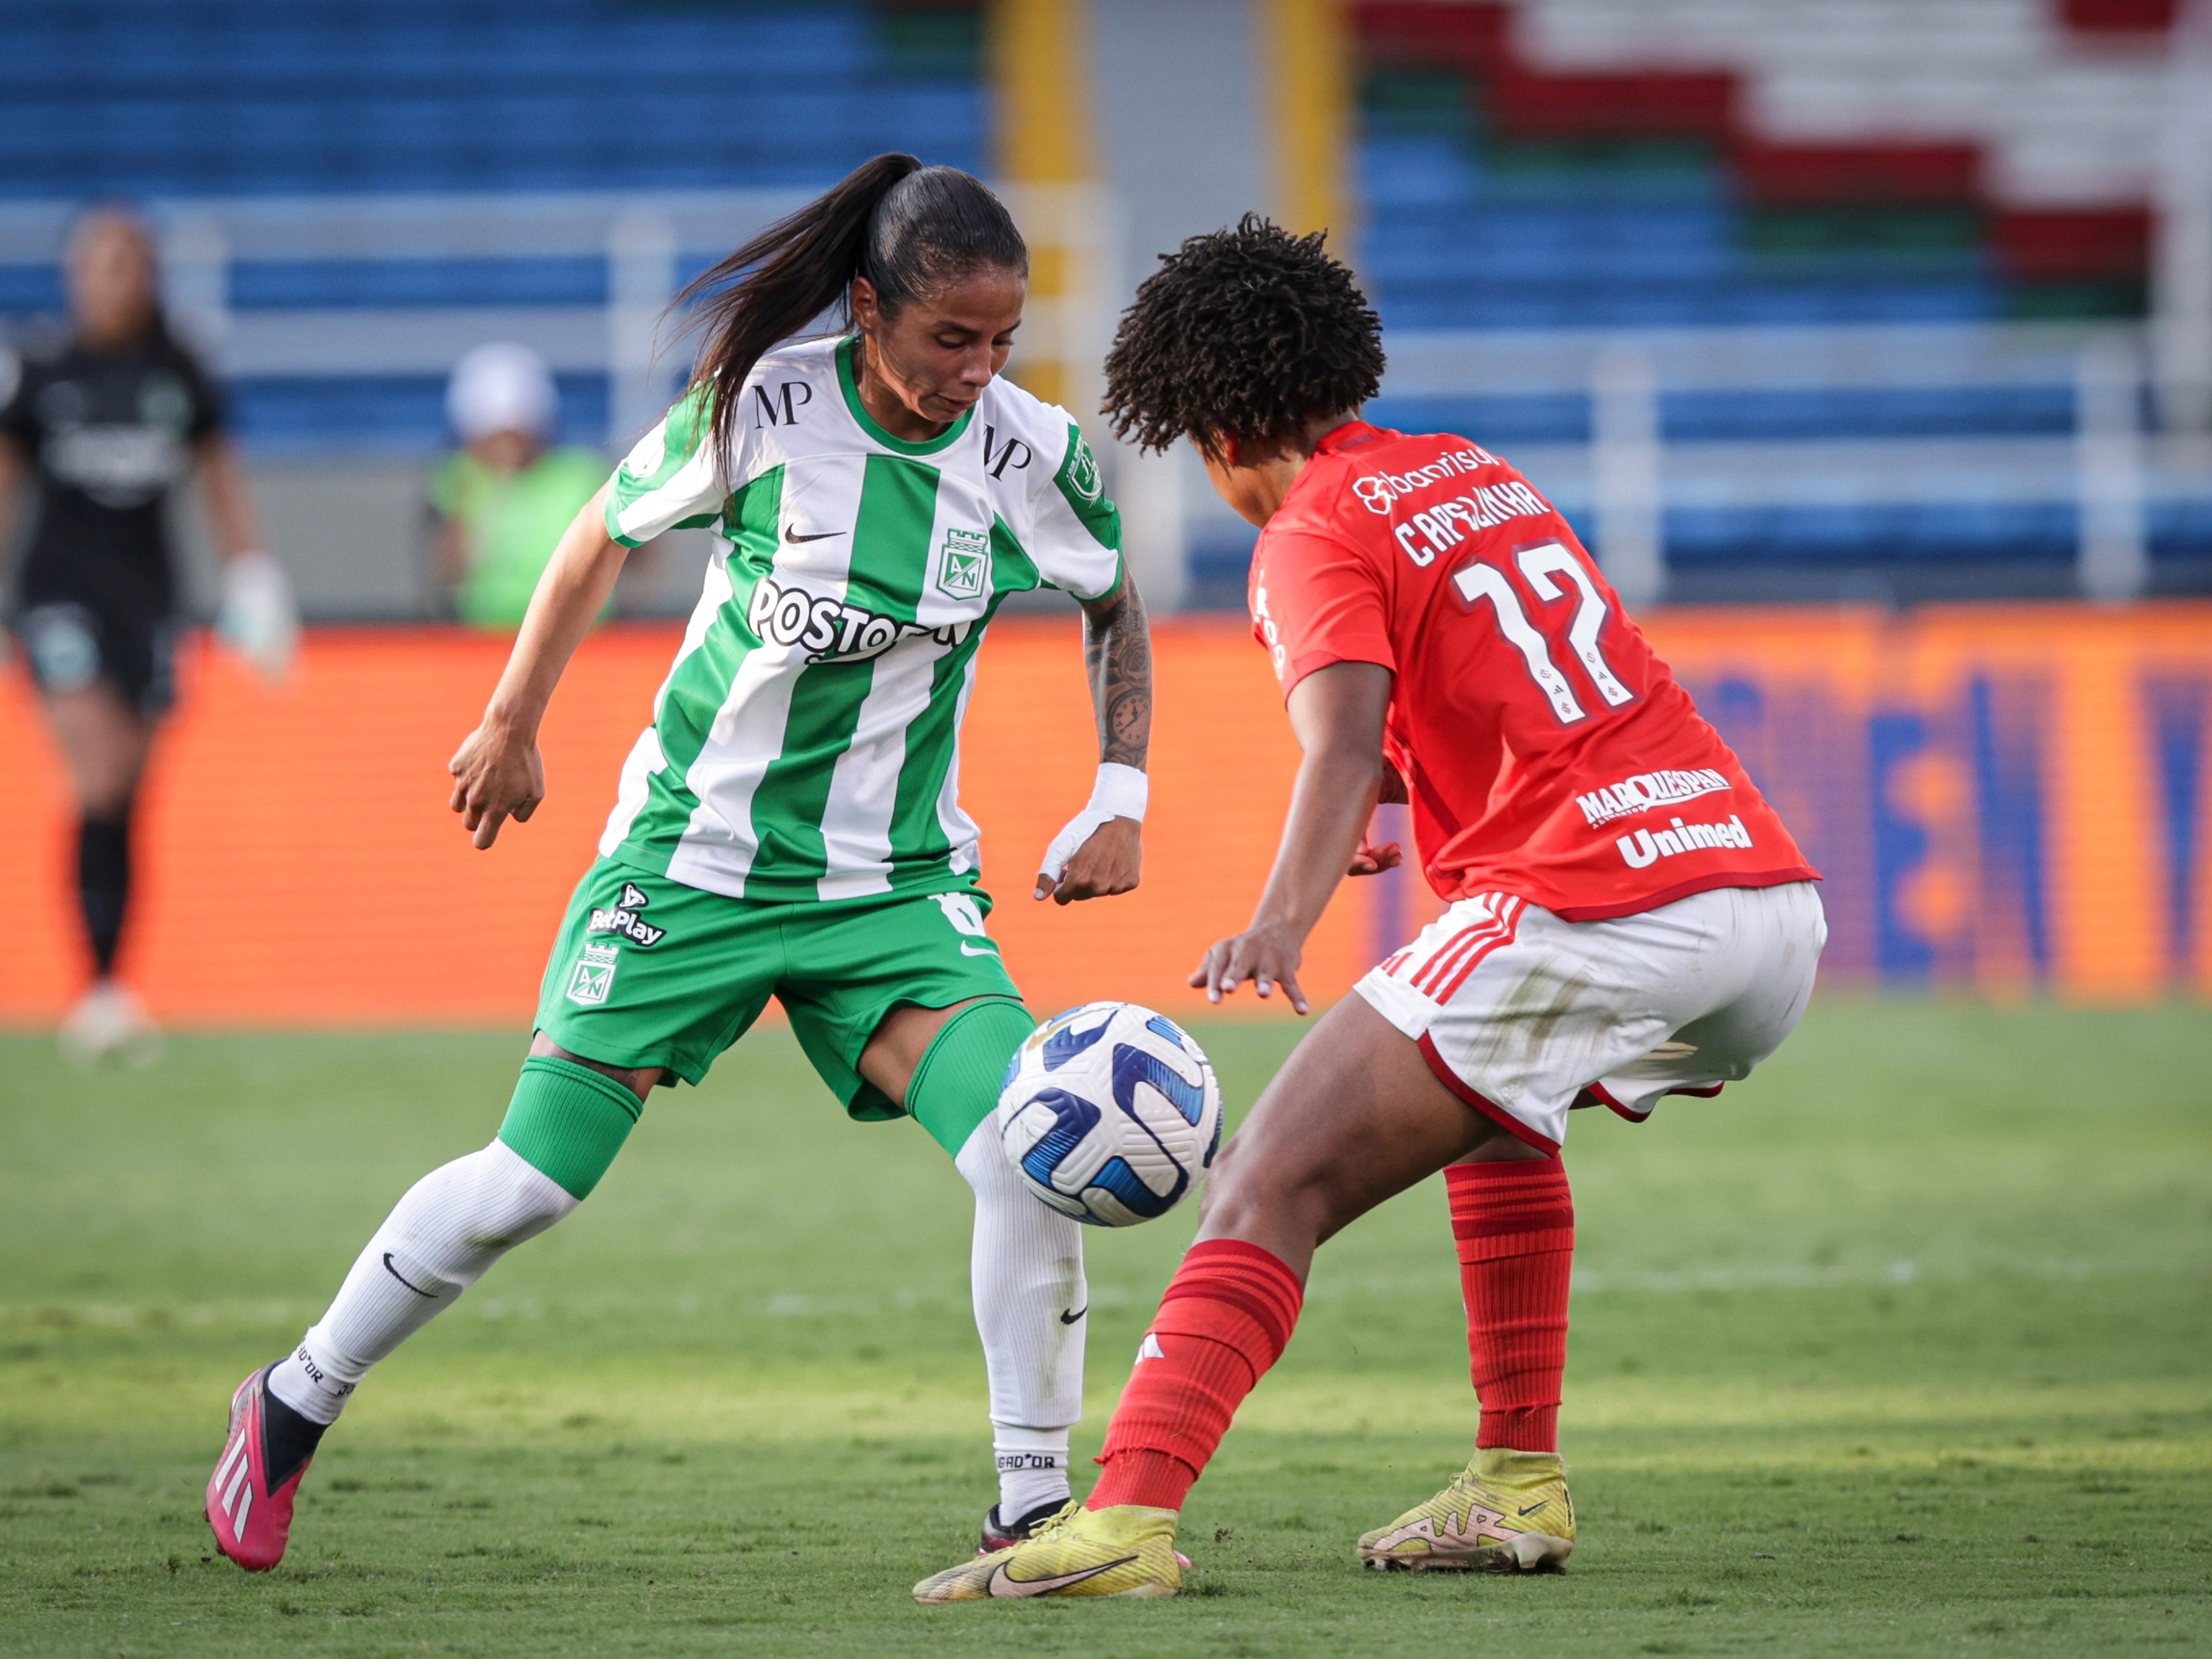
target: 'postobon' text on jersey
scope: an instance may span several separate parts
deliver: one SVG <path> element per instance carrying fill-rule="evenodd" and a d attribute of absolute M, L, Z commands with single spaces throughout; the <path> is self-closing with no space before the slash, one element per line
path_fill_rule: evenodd
<path fill-rule="evenodd" d="M 695 392 L 639 443 L 616 473 L 605 508 L 610 533 L 633 546 L 677 526 L 712 526 L 722 539 L 648 727 L 629 756 L 600 852 L 702 890 L 757 899 L 831 899 L 963 887 L 975 879 L 978 831 L 957 802 L 958 732 L 984 629 L 1006 594 L 1048 584 L 1089 600 L 1109 594 L 1121 580 L 1118 520 L 1087 447 L 1066 414 L 998 378 L 972 411 L 936 440 L 902 441 L 878 425 L 858 400 L 851 340 L 800 343 L 765 356 L 739 391 L 738 427 L 726 455 L 713 453 L 707 398 Z"/>

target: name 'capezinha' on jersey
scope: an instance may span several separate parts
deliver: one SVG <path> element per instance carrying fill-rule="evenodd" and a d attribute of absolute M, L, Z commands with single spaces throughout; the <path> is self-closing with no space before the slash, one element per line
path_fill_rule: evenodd
<path fill-rule="evenodd" d="M 998 376 L 974 407 L 935 440 L 904 441 L 878 425 L 860 402 L 851 338 L 798 342 L 763 356 L 738 392 L 740 418 L 726 454 L 713 452 L 708 398 L 698 388 L 638 443 L 616 472 L 605 508 L 609 533 L 632 547 L 676 527 L 709 526 L 720 538 L 677 657 L 656 697 L 653 719 L 629 756 L 599 851 L 655 874 L 734 898 L 828 901 L 902 891 L 924 894 L 972 885 L 979 869 L 978 830 L 957 802 L 958 735 L 984 629 L 1006 594 L 1051 585 L 1089 601 L 1109 596 L 1121 581 L 1119 520 L 1087 446 L 1068 415 Z"/>
<path fill-rule="evenodd" d="M 1255 635 L 1269 652 L 1285 696 L 1314 670 L 1340 661 L 1376 663 L 1394 672 L 1384 750 L 1407 782 L 1417 843 L 1431 886 L 1447 902 L 1493 891 L 1517 895 L 1572 923 L 1638 914 L 1714 887 L 1765 886 L 1817 878 L 1781 820 L 1633 623 L 1563 517 L 1513 467 L 1461 436 L 1411 435 L 1354 421 L 1328 434 L 1257 542 L 1249 599 Z"/>

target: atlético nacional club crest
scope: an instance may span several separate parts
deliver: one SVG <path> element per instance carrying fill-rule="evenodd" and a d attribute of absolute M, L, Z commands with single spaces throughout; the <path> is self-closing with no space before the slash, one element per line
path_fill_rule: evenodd
<path fill-rule="evenodd" d="M 1103 492 L 1095 457 L 1089 445 L 1079 433 L 1073 435 L 1065 465 L 1065 477 L 1068 488 L 1085 504 L 1096 504 Z"/>
<path fill-rule="evenodd" d="M 568 1000 L 586 1007 L 604 1005 L 609 998 L 619 959 L 618 945 L 611 942 L 588 942 L 583 947 L 582 953 L 574 968 L 566 994 Z"/>
<path fill-rule="evenodd" d="M 939 591 L 950 599 L 963 599 L 981 597 L 988 589 L 990 565 L 990 540 L 988 533 L 951 527 L 938 554 L 933 581 Z"/>

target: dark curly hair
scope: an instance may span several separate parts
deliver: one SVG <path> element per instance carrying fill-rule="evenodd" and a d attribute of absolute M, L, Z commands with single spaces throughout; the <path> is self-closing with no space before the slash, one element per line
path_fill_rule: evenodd
<path fill-rule="evenodd" d="M 1103 406 L 1119 437 L 1161 452 L 1188 434 L 1211 451 L 1224 435 L 1245 443 L 1279 444 L 1293 441 L 1316 418 L 1352 411 L 1376 393 L 1384 366 L 1380 321 L 1346 266 L 1324 251 L 1322 232 L 1298 237 L 1257 215 L 1247 214 L 1235 228 L 1190 238 L 1139 287 L 1105 362 L 1106 392 Z"/>

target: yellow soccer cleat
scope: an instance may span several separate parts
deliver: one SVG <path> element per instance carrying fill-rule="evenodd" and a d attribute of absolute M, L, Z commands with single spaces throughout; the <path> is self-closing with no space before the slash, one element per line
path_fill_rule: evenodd
<path fill-rule="evenodd" d="M 1534 1571 L 1561 1566 L 1572 1551 L 1577 1527 L 1563 1464 L 1559 1455 L 1486 1448 L 1436 1497 L 1385 1527 L 1364 1534 L 1358 1547 L 1361 1558 L 1376 1571 L 1459 1569 Z"/>
<path fill-rule="evenodd" d="M 961 1601 L 1039 1597 L 1173 1596 L 1180 1588 L 1182 1560 L 1172 1547 L 1179 1513 L 1170 1510 L 1129 1504 L 1089 1511 L 1073 1501 L 1030 1537 L 1011 1547 L 954 1566 L 915 1585 L 914 1598 L 925 1604 Z"/>

